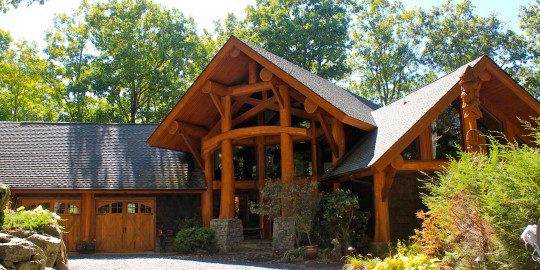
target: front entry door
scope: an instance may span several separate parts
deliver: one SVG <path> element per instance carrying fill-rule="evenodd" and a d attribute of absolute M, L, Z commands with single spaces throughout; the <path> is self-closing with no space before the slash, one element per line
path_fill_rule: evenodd
<path fill-rule="evenodd" d="M 98 199 L 96 203 L 96 250 L 104 252 L 129 252 L 154 251 L 154 224 L 155 200 L 146 198 L 135 198 L 123 199 Z"/>

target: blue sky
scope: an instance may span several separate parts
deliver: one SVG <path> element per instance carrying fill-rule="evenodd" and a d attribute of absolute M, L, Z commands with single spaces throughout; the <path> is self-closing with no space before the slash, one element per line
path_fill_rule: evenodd
<path fill-rule="evenodd" d="M 37 42 L 39 45 L 43 45 L 44 32 L 52 26 L 52 21 L 54 14 L 58 13 L 67 12 L 79 6 L 80 0 L 49 0 L 43 5 L 33 5 L 29 7 L 21 7 L 4 14 L 0 14 L 0 29 L 9 30 L 15 39 L 23 39 Z M 194 18 L 200 31 L 205 28 L 212 29 L 214 20 L 225 18 L 226 14 L 230 12 L 234 13 L 240 18 L 245 17 L 244 8 L 249 4 L 253 4 L 256 0 L 154 0 L 168 7 L 174 7 L 180 10 L 185 14 Z M 500 18 L 506 23 L 508 27 L 515 30 L 519 30 L 519 7 L 534 2 L 534 0 L 472 0 L 477 7 L 477 12 L 484 16 L 494 12 L 499 14 Z M 407 8 L 411 8 L 418 7 L 427 8 L 444 3 L 447 0 L 405 0 L 404 2 Z"/>

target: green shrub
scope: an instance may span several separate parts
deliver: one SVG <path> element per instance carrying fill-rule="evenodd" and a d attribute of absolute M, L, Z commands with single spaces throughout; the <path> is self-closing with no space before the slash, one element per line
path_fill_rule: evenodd
<path fill-rule="evenodd" d="M 540 215 L 540 152 L 538 148 L 513 144 L 501 144 L 497 139 L 490 139 L 489 156 L 478 153 L 460 153 L 460 161 L 452 160 L 447 169 L 426 182 L 427 194 L 422 197 L 429 209 L 428 213 L 419 215 L 424 218 L 422 229 L 417 235 L 417 241 L 425 253 L 443 257 L 446 263 L 455 268 L 477 268 L 479 263 L 475 261 L 479 256 L 482 260 L 480 266 L 484 269 L 499 269 L 503 268 L 520 269 L 534 269 L 535 265 L 525 250 L 519 235 L 528 224 L 534 224 Z M 537 127 L 533 132 L 533 140 L 540 143 L 540 131 Z"/>
<path fill-rule="evenodd" d="M 202 221 L 200 216 L 196 214 L 192 215 L 194 216 L 182 217 L 180 218 L 176 221 L 175 232 L 178 232 L 184 229 L 189 228 L 194 228 L 201 227 L 202 225 Z"/>
<path fill-rule="evenodd" d="M 4 210 L 6 209 L 10 199 L 11 193 L 11 191 L 9 185 L 1 184 L 0 185 L 0 228 L 3 226 L 4 222 L 5 215 Z"/>
<path fill-rule="evenodd" d="M 323 194 L 320 203 L 319 211 L 317 215 L 316 227 L 315 231 L 318 244 L 325 247 L 331 247 L 331 243 L 332 239 L 337 238 L 343 249 L 343 253 L 352 243 L 358 248 L 364 246 L 367 242 L 366 230 L 368 221 L 370 216 L 368 212 L 363 212 L 359 210 L 359 206 L 358 199 L 354 193 L 349 190 L 340 190 L 331 193 Z"/>
<path fill-rule="evenodd" d="M 46 209 L 43 209 L 40 205 L 38 207 L 32 210 L 27 210 L 23 207 L 19 207 L 16 211 L 10 210 L 4 210 L 5 216 L 4 223 L 2 226 L 3 229 L 8 230 L 20 229 L 27 230 L 34 230 L 43 228 L 50 225 L 58 225 L 58 222 L 61 218 L 56 214 Z"/>
<path fill-rule="evenodd" d="M 295 262 L 304 260 L 305 256 L 306 256 L 306 252 L 305 248 L 301 247 L 298 248 L 289 250 L 288 250 L 284 253 L 280 259 L 280 262 Z"/>
<path fill-rule="evenodd" d="M 203 250 L 209 253 L 213 253 L 217 251 L 217 244 L 214 231 L 208 228 L 186 228 L 179 231 L 176 236 L 174 243 L 174 249 L 178 252 L 184 254 L 193 253 L 198 250 Z"/>
<path fill-rule="evenodd" d="M 377 258 L 365 257 L 360 255 L 356 256 L 348 256 L 346 259 L 346 264 L 344 269 L 353 270 L 393 270 L 416 269 L 433 270 L 440 269 L 437 259 L 431 258 L 423 254 L 409 255 L 397 254 L 397 255 L 385 258 L 384 260 Z"/>

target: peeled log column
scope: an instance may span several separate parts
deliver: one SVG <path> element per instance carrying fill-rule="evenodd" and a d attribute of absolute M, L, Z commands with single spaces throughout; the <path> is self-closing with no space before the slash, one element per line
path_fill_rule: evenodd
<path fill-rule="evenodd" d="M 293 180 L 294 172 L 294 162 L 293 141 L 291 135 L 285 133 L 281 133 L 281 156 L 282 168 L 281 181 L 288 184 Z M 279 91 L 283 99 L 284 105 L 280 112 L 280 126 L 291 127 L 291 106 L 289 94 L 289 87 L 286 85 L 280 85 Z"/>
<path fill-rule="evenodd" d="M 205 179 L 207 190 L 202 193 L 201 208 L 201 215 L 204 228 L 210 226 L 210 221 L 213 217 L 213 180 L 214 176 L 213 171 L 214 173 L 213 151 L 212 151 L 204 155 L 205 171 Z"/>
<path fill-rule="evenodd" d="M 343 123 L 338 120 L 335 117 L 332 122 L 332 135 L 336 144 L 337 148 L 337 156 L 335 155 L 332 156 L 333 163 L 334 167 L 336 165 L 338 160 L 344 155 L 346 150 L 345 147 L 345 133 Z M 333 183 L 333 190 L 335 191 L 341 187 L 340 182 L 337 182 Z"/>
<path fill-rule="evenodd" d="M 81 215 L 82 213 L 82 223 L 83 241 L 90 241 L 93 239 L 92 230 L 92 221 L 94 205 L 94 195 L 91 193 L 83 193 L 82 196 Z"/>
<path fill-rule="evenodd" d="M 374 208 L 375 216 L 375 229 L 374 242 L 386 242 L 390 241 L 390 231 L 389 214 L 389 210 L 388 199 L 383 200 L 383 192 L 386 180 L 384 172 L 379 172 L 373 175 Z"/>
<path fill-rule="evenodd" d="M 220 218 L 235 218 L 235 182 L 234 175 L 233 152 L 232 140 L 225 140 L 221 142 L 222 160 L 222 176 L 221 182 L 222 186 L 221 193 Z M 226 95 L 223 99 L 224 116 L 221 122 L 222 126 L 222 132 L 230 131 L 232 127 L 231 110 L 231 97 Z"/>

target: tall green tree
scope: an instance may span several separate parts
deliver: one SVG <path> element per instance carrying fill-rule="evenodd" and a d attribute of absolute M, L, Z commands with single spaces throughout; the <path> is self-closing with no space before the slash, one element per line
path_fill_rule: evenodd
<path fill-rule="evenodd" d="M 491 57 L 507 71 L 514 73 L 520 68 L 527 55 L 526 47 L 523 40 L 514 32 L 505 28 L 503 24 L 494 13 L 486 17 L 482 17 L 475 12 L 475 7 L 470 0 L 466 0 L 456 3 L 452 0 L 448 0 L 445 4 L 433 8 L 429 10 L 419 10 L 418 15 L 421 24 L 416 28 L 421 36 L 426 40 L 422 55 L 423 63 L 433 69 L 447 73 L 468 62 L 480 56 L 485 54 Z"/>
<path fill-rule="evenodd" d="M 99 120 L 95 118 L 95 111 L 100 103 L 97 97 L 93 96 L 91 87 L 92 69 L 92 62 L 96 56 L 91 53 L 92 47 L 90 40 L 89 28 L 84 16 L 88 11 L 89 6 L 85 0 L 78 9 L 70 15 L 64 14 L 57 15 L 54 19 L 54 26 L 46 34 L 47 47 L 45 51 L 49 58 L 49 76 L 57 78 L 64 83 L 58 85 L 55 91 L 55 97 L 58 103 L 63 109 L 64 115 L 62 120 L 74 122 L 83 122 Z M 100 120 L 109 121 L 114 120 L 109 118 Z"/>
<path fill-rule="evenodd" d="M 356 15 L 356 20 L 353 30 L 353 50 L 350 61 L 355 75 L 359 75 L 359 80 L 351 85 L 353 90 L 363 96 L 369 98 L 382 105 L 388 104 L 413 89 L 418 78 L 417 69 L 419 65 L 418 48 L 419 38 L 414 35 L 411 30 L 414 24 L 413 12 L 405 10 L 401 2 L 386 0 L 365 0 L 360 2 L 360 8 Z"/>
<path fill-rule="evenodd" d="M 538 99 L 540 99 L 540 0 L 536 0 L 528 6 L 521 7 L 520 17 L 521 23 L 520 25 L 525 34 L 528 45 L 527 48 L 531 55 L 532 55 L 530 63 L 522 69 L 520 75 L 523 79 L 524 87 L 528 90 Z"/>
<path fill-rule="evenodd" d="M 12 8 L 16 8 L 20 6 L 22 4 L 28 6 L 29 6 L 35 3 L 43 4 L 46 0 L 0 0 L 0 12 L 6 13 L 4 12 L 6 12 Z"/>
<path fill-rule="evenodd" d="M 257 0 L 255 4 L 247 7 L 245 25 L 248 31 L 248 41 L 259 44 L 264 48 L 300 66 L 325 78 L 337 80 L 342 79 L 351 70 L 346 62 L 348 49 L 350 45 L 350 37 L 348 32 L 353 5 L 350 1 L 330 0 Z"/>
<path fill-rule="evenodd" d="M 149 0 L 140 1 L 130 0 L 114 0 L 106 3 L 91 5 L 87 17 L 92 44 L 99 53 L 94 62 L 95 74 L 92 85 L 93 91 L 96 95 L 105 97 L 113 107 L 114 117 L 123 122 L 158 122 L 168 113 L 190 84 L 196 77 L 207 60 L 208 56 L 197 35 L 193 20 L 174 9 L 167 9 Z"/>
<path fill-rule="evenodd" d="M 0 60 L 0 105 L 0 120 L 9 121 L 56 121 L 59 111 L 52 97 L 52 85 L 54 84 L 46 74 L 47 62 L 38 55 L 38 51 L 35 45 L 23 42 L 19 43 L 11 44 Z"/>

